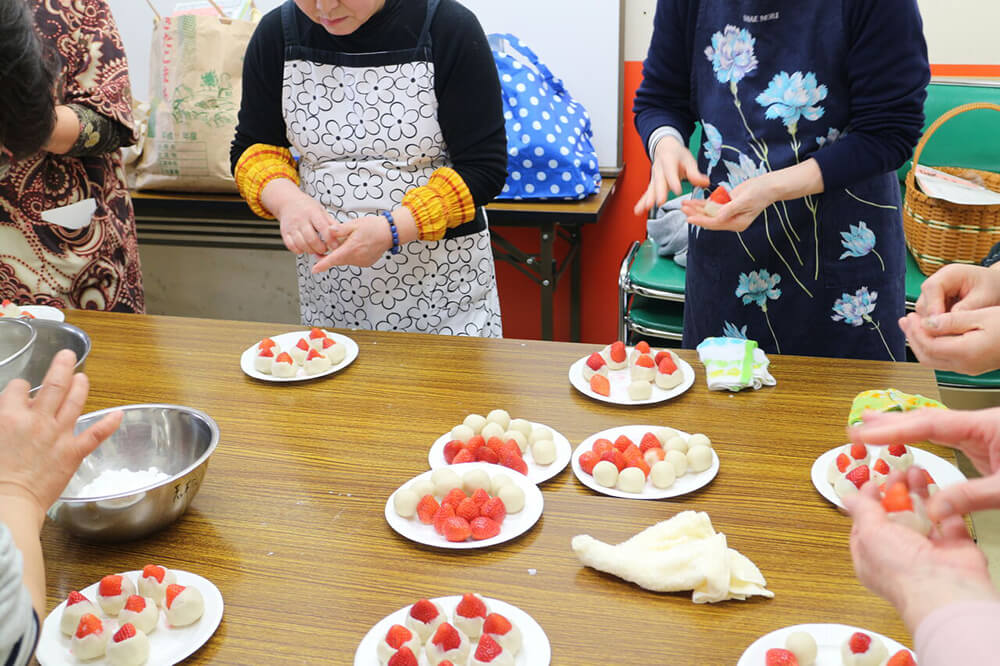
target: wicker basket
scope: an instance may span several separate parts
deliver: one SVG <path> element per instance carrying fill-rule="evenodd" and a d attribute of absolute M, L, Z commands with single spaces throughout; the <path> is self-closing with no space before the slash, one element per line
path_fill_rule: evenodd
<path fill-rule="evenodd" d="M 988 109 L 1000 112 L 1000 106 L 989 103 L 973 103 L 956 107 L 942 115 L 928 128 L 916 147 L 911 168 L 906 177 L 906 191 L 903 206 L 903 223 L 907 245 L 924 275 L 930 275 L 947 263 L 960 263 L 977 264 L 1000 239 L 1000 205 L 963 205 L 932 198 L 920 191 L 915 181 L 915 171 L 926 143 L 938 128 L 953 117 L 971 110 Z M 935 167 L 942 171 L 966 178 L 973 174 L 981 178 L 987 188 L 1000 192 L 1000 174 L 980 170 L 949 167 Z"/>

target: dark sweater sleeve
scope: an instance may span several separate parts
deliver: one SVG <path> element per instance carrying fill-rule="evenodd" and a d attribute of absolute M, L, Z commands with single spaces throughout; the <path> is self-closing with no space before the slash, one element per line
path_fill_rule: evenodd
<path fill-rule="evenodd" d="M 282 110 L 281 100 L 284 62 L 284 42 L 280 6 L 263 17 L 251 38 L 244 58 L 242 85 L 242 96 L 235 136 L 231 146 L 231 169 L 235 171 L 235 166 L 243 152 L 253 144 L 260 143 L 285 147 L 289 146 Z"/>
<path fill-rule="evenodd" d="M 926 44 L 916 0 L 852 0 L 845 3 L 844 25 L 849 39 L 846 67 L 850 92 L 850 119 L 847 136 L 813 154 L 821 169 L 826 190 L 838 189 L 880 174 L 896 170 L 909 158 L 921 134 L 924 120 L 923 108 L 930 75 Z"/>
<path fill-rule="evenodd" d="M 500 84 L 495 63 L 484 32 L 474 14 L 454 0 L 443 0 L 437 11 L 431 31 L 436 80 L 435 91 L 438 98 L 438 120 L 455 170 L 466 184 L 477 207 L 489 203 L 502 189 L 506 176 L 506 137 Z"/>
<path fill-rule="evenodd" d="M 697 10 L 697 0 L 658 0 L 654 20 L 654 30 L 647 57 L 643 66 L 643 80 L 637 91 L 634 102 L 635 125 L 643 141 L 643 146 L 647 146 L 651 134 L 660 127 L 669 126 L 678 130 L 688 143 L 697 119 L 692 103 L 691 75 L 693 43 Z"/>

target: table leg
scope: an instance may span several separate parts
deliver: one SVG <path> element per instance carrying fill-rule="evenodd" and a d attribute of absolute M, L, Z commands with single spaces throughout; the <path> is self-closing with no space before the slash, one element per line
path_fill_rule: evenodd
<path fill-rule="evenodd" d="M 554 253 L 555 235 L 555 223 L 547 222 L 541 226 L 540 244 L 539 281 L 541 289 L 541 339 L 546 340 L 554 340 L 553 320 L 555 281 Z"/>
<path fill-rule="evenodd" d="M 570 280 L 571 291 L 570 316 L 570 338 L 572 342 L 580 342 L 581 336 L 581 267 L 580 248 L 581 236 L 578 228 L 569 229 L 570 245 L 570 251 L 567 259 L 572 262 Z"/>

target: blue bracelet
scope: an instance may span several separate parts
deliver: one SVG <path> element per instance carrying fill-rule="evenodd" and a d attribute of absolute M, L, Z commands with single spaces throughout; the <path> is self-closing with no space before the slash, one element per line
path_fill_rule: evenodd
<path fill-rule="evenodd" d="M 401 250 L 398 232 L 392 213 L 388 211 L 384 211 L 382 214 L 386 219 L 389 225 L 392 237 L 392 246 L 389 252 L 394 255 L 398 254 Z"/>

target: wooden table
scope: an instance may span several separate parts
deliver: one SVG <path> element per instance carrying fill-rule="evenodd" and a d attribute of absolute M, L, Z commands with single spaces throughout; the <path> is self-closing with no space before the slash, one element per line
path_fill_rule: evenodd
<path fill-rule="evenodd" d="M 223 437 L 189 513 L 164 531 L 142 541 L 109 546 L 87 545 L 49 524 L 42 533 L 47 559 L 49 604 L 111 572 L 136 569 L 151 561 L 201 574 L 217 583 L 227 603 L 222 626 L 191 663 L 234 664 L 352 664 L 355 647 L 370 627 L 386 615 L 418 599 L 474 591 L 515 604 L 533 616 L 549 634 L 556 665 L 732 665 L 750 642 L 771 630 L 801 622 L 848 622 L 910 642 L 894 609 L 856 582 L 848 550 L 849 519 L 818 495 L 808 477 L 815 456 L 845 441 L 844 425 L 852 398 L 859 390 L 890 387 L 937 397 L 933 373 L 916 365 L 790 357 L 772 358 L 777 387 L 734 394 L 707 391 L 702 367 L 691 350 L 679 353 L 697 369 L 695 386 L 680 397 L 656 406 L 625 408 L 597 403 L 576 392 L 567 382 L 567 366 L 593 348 L 575 344 L 351 332 L 361 349 L 357 362 L 334 376 L 309 383 L 277 385 L 252 380 L 239 370 L 240 353 L 260 338 L 289 330 L 280 325 L 70 311 L 67 319 L 90 333 L 94 348 L 86 367 L 92 383 L 88 411 L 126 403 L 164 402 L 199 407 L 217 419 Z M 544 485 L 545 511 L 537 525 L 518 540 L 490 550 L 455 552 L 418 546 L 392 532 L 382 515 L 387 496 L 400 485 L 426 469 L 429 444 L 471 412 L 485 413 L 496 407 L 562 431 L 574 445 L 592 433 L 617 425 L 647 423 L 709 434 L 722 461 L 719 476 L 703 490 L 673 500 L 640 501 L 609 498 L 584 488 L 568 469 Z M 686 509 L 705 510 L 733 546 L 758 564 L 776 598 L 708 605 L 693 605 L 688 594 L 656 594 L 581 566 L 570 549 L 570 538 L 583 532 L 613 543 Z"/>
<path fill-rule="evenodd" d="M 552 340 L 554 332 L 554 300 L 556 287 L 566 270 L 570 268 L 570 336 L 573 341 L 580 340 L 580 269 L 581 229 L 583 225 L 598 223 L 615 189 L 615 176 L 605 176 L 598 193 L 578 202 L 493 202 L 487 208 L 496 259 L 508 262 L 539 285 L 541 332 L 542 339 Z M 285 250 L 277 224 L 272 220 L 264 220 L 255 216 L 239 195 L 201 193 L 131 192 L 134 207 L 139 241 L 146 244 L 247 249 Z M 513 227 L 537 229 L 539 236 L 538 252 L 521 248 L 497 232 L 498 227 Z M 561 264 L 556 257 L 556 238 L 562 238 L 569 246 Z"/>

